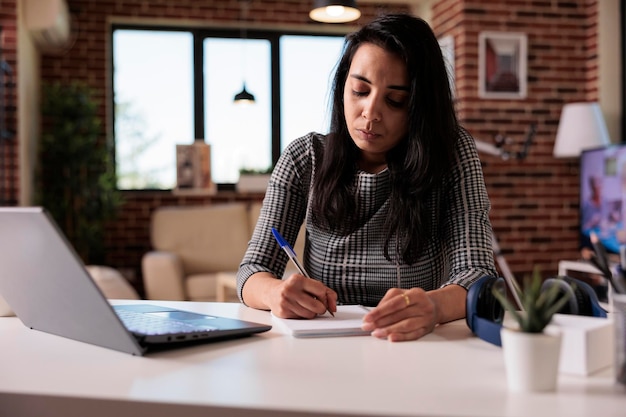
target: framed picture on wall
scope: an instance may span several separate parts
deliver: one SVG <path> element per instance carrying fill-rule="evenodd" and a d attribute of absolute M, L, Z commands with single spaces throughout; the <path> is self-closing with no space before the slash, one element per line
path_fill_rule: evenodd
<path fill-rule="evenodd" d="M 527 94 L 527 36 L 523 33 L 501 32 L 487 32 L 479 33 L 479 97 L 483 98 L 504 99 L 524 99 Z"/>

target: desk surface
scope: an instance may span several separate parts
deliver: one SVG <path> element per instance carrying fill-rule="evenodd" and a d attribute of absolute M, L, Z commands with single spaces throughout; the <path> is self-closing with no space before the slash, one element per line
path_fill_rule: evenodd
<path fill-rule="evenodd" d="M 187 417 L 215 415 L 230 416 L 488 416 L 626 416 L 626 392 L 623 387 L 615 385 L 612 370 L 608 369 L 589 377 L 560 375 L 557 393 L 521 394 L 508 392 L 501 349 L 472 336 L 463 320 L 440 326 L 433 333 L 416 342 L 392 343 L 367 336 L 342 338 L 297 339 L 281 334 L 277 329 L 247 338 L 160 352 L 138 357 L 28 329 L 15 317 L 0 319 L 0 416 L 128 416 L 144 415 L 152 417 L 180 415 Z M 236 303 L 203 303 L 157 302 L 163 304 L 200 312 L 271 324 L 270 313 L 249 309 Z"/>

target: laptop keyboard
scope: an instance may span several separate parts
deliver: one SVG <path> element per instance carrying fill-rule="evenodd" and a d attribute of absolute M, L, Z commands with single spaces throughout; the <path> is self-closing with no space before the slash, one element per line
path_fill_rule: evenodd
<path fill-rule="evenodd" d="M 185 333 L 204 332 L 218 329 L 216 327 L 195 324 L 164 317 L 153 316 L 144 313 L 126 310 L 116 310 L 116 312 L 126 327 L 130 332 L 148 335 L 153 335 L 176 334 Z"/>

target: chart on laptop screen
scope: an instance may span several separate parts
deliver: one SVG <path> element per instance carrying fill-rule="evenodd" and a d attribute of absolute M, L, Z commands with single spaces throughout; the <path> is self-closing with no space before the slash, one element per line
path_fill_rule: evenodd
<path fill-rule="evenodd" d="M 581 245 L 587 246 L 592 232 L 596 234 L 609 252 L 618 253 L 620 245 L 626 244 L 626 233 L 624 220 L 626 216 L 626 144 L 620 144 L 606 147 L 582 151 L 580 162 L 580 223 Z"/>

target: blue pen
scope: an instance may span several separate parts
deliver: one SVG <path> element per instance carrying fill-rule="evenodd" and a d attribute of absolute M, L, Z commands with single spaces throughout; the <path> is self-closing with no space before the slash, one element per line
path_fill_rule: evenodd
<path fill-rule="evenodd" d="M 287 254 L 290 259 L 294 264 L 300 273 L 306 277 L 310 278 L 309 274 L 308 274 L 303 266 L 299 261 L 297 257 L 295 252 L 291 246 L 282 236 L 275 228 L 271 228 L 272 232 L 275 238 L 279 245 Z M 330 314 L 334 317 L 334 313 L 328 310 Z"/>
<path fill-rule="evenodd" d="M 275 228 L 272 228 L 272 232 L 279 245 L 287 254 L 290 259 L 295 265 L 300 273 L 306 277 L 310 277 L 303 266 L 300 263 L 298 259 L 294 250 L 289 244 Z"/>

